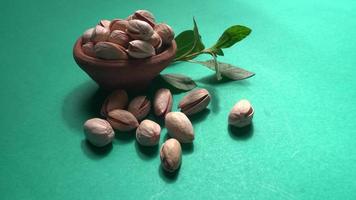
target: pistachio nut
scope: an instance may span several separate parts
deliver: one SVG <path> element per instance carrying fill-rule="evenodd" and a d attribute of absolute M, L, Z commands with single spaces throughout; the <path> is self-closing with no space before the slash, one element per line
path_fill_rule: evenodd
<path fill-rule="evenodd" d="M 97 25 L 94 30 L 91 38 L 91 41 L 97 43 L 95 42 L 99 42 L 106 41 L 110 33 L 109 29 L 104 27 L 100 25 Z"/>
<path fill-rule="evenodd" d="M 254 112 L 254 110 L 249 101 L 245 99 L 238 101 L 233 107 L 229 114 L 228 121 L 229 124 L 240 128 L 248 125 L 251 124 L 253 118 Z"/>
<path fill-rule="evenodd" d="M 133 14 L 129 15 L 126 19 L 127 20 L 130 21 L 128 20 L 133 20 L 133 15 L 135 14 Z"/>
<path fill-rule="evenodd" d="M 105 117 L 106 117 L 109 112 L 116 109 L 125 109 L 128 103 L 128 96 L 125 90 L 115 90 L 106 98 L 102 106 L 101 111 L 101 115 Z"/>
<path fill-rule="evenodd" d="M 147 97 L 145 96 L 137 96 L 129 103 L 128 110 L 130 112 L 136 117 L 138 121 L 140 121 L 147 116 L 151 109 L 151 103 Z"/>
<path fill-rule="evenodd" d="M 123 31 L 125 32 L 127 28 L 128 24 L 128 22 L 129 21 L 120 19 L 116 19 L 112 21 L 111 22 L 109 27 L 110 31 L 118 30 Z"/>
<path fill-rule="evenodd" d="M 155 50 L 153 46 L 149 43 L 145 41 L 139 40 L 134 40 L 130 42 L 129 43 L 129 44 L 127 52 L 131 57 L 136 58 L 146 58 L 155 55 Z"/>
<path fill-rule="evenodd" d="M 124 48 L 117 44 L 110 42 L 99 42 L 94 46 L 96 57 L 99 58 L 107 60 L 128 59 L 128 56 Z"/>
<path fill-rule="evenodd" d="M 210 102 L 211 97 L 209 93 L 206 89 L 197 89 L 187 94 L 179 103 L 178 108 L 180 108 L 181 112 L 182 112 L 187 115 L 191 115 L 199 112 L 203 110 L 207 107 Z"/>
<path fill-rule="evenodd" d="M 107 20 L 103 19 L 105 20 L 101 20 L 98 25 L 100 25 L 105 28 L 109 29 L 111 22 L 112 21 Z"/>
<path fill-rule="evenodd" d="M 184 113 L 180 112 L 170 112 L 166 115 L 165 120 L 165 124 L 169 135 L 177 140 L 182 143 L 189 143 L 193 142 L 194 138 L 194 132 L 192 124 L 188 118 Z"/>
<path fill-rule="evenodd" d="M 95 118 L 87 120 L 84 124 L 84 131 L 86 139 L 92 144 L 96 146 L 101 147 L 106 145 L 112 142 L 113 138 L 114 140 L 115 133 L 108 121 L 102 119 L 96 118 Z"/>
<path fill-rule="evenodd" d="M 179 169 L 180 166 L 182 161 L 182 151 L 180 143 L 176 140 L 176 139 L 173 138 L 169 139 L 162 144 L 160 151 L 160 155 L 161 165 L 163 168 L 165 170 L 169 172 L 173 172 L 178 169 Z"/>
<path fill-rule="evenodd" d="M 113 30 L 115 31 L 112 31 L 108 39 L 109 42 L 115 43 L 123 47 L 127 48 L 128 45 L 130 40 L 129 36 L 123 31 L 117 30 Z"/>
<path fill-rule="evenodd" d="M 154 33 L 153 29 L 147 22 L 139 20 L 134 19 L 128 21 L 128 24 L 126 32 L 128 33 L 131 38 L 139 40 L 149 40 L 153 34 Z"/>
<path fill-rule="evenodd" d="M 152 13 L 146 10 L 137 10 L 132 16 L 131 18 L 134 19 L 141 20 L 146 22 L 152 26 L 153 28 L 155 25 L 155 19 Z"/>
<path fill-rule="evenodd" d="M 160 36 L 155 32 L 154 33 L 151 38 L 150 38 L 148 42 L 155 48 L 158 49 L 160 48 L 162 44 L 162 40 Z"/>
<path fill-rule="evenodd" d="M 140 124 L 136 130 L 136 138 L 138 143 L 144 146 L 154 146 L 158 144 L 160 137 L 161 128 L 160 125 L 153 121 L 149 120 L 143 120 Z"/>
<path fill-rule="evenodd" d="M 159 23 L 161 24 L 158 24 L 154 27 L 154 31 L 161 37 L 163 44 L 171 44 L 171 43 L 174 38 L 175 33 L 174 32 L 172 28 L 168 25 L 163 23 Z"/>
<path fill-rule="evenodd" d="M 172 108 L 173 100 L 172 95 L 169 89 L 163 88 L 157 91 L 154 98 L 154 112 L 156 116 L 162 117 L 166 116 L 166 114 L 170 112 Z"/>
<path fill-rule="evenodd" d="M 109 112 L 107 118 L 108 121 L 114 129 L 121 131 L 130 131 L 138 127 L 139 125 L 139 124 L 136 118 L 129 112 L 125 110 L 116 109 Z"/>
<path fill-rule="evenodd" d="M 91 29 L 88 29 L 83 33 L 82 38 L 82 42 L 83 44 L 88 42 L 90 41 L 94 31 L 94 28 L 89 28 Z"/>
<path fill-rule="evenodd" d="M 82 50 L 84 53 L 85 54 L 92 57 L 95 57 L 94 43 L 92 42 L 88 42 L 82 45 Z"/>

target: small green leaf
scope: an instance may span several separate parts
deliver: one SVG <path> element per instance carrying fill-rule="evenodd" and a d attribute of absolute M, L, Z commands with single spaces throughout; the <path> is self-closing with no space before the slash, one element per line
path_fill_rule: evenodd
<path fill-rule="evenodd" d="M 213 50 L 212 51 L 212 52 L 218 55 L 223 56 L 224 56 L 224 51 L 223 53 L 222 49 L 215 49 Z"/>
<path fill-rule="evenodd" d="M 193 17 L 193 21 L 194 25 L 193 30 L 187 30 L 181 33 L 175 38 L 177 45 L 177 50 L 175 60 L 183 60 L 192 59 L 199 55 L 199 51 L 200 52 L 205 49 L 205 45 L 202 43 L 200 34 L 199 33 L 198 27 L 194 18 Z"/>
<path fill-rule="evenodd" d="M 169 84 L 176 88 L 181 90 L 188 91 L 196 87 L 197 86 L 195 82 L 189 77 L 179 74 L 161 74 L 162 79 Z"/>
<path fill-rule="evenodd" d="M 176 58 L 179 58 L 185 55 L 190 53 L 194 47 L 194 40 L 195 42 L 194 36 L 195 38 L 194 31 L 192 30 L 187 30 L 182 32 L 175 38 L 175 40 L 177 45 Z"/>
<path fill-rule="evenodd" d="M 226 48 L 230 47 L 243 39 L 251 33 L 251 29 L 250 29 L 247 27 L 238 25 L 234 25 L 225 30 L 217 42 L 212 48 L 215 49 Z"/>
<path fill-rule="evenodd" d="M 254 73 L 238 67 L 236 67 L 230 64 L 221 62 L 218 62 L 220 73 L 225 77 L 234 80 L 241 80 L 249 78 L 255 75 Z M 205 61 L 191 61 L 191 62 L 200 64 L 205 66 L 209 68 L 210 69 L 215 71 L 215 61 L 213 60 L 209 60 Z"/>

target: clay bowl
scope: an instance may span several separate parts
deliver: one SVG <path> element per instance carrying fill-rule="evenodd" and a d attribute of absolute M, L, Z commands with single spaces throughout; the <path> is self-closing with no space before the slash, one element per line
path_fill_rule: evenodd
<path fill-rule="evenodd" d="M 73 49 L 73 56 L 76 62 L 101 88 L 106 90 L 123 89 L 135 92 L 143 91 L 147 89 L 153 79 L 165 68 L 171 63 L 175 56 L 177 47 L 174 40 L 171 45 L 166 50 L 159 54 L 145 59 L 114 60 L 105 60 L 91 57 L 83 53 L 81 46 L 82 42 L 80 37 L 76 42 Z"/>

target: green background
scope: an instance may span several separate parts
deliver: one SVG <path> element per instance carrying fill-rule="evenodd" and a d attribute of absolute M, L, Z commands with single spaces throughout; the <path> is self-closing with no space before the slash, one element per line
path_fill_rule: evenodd
<path fill-rule="evenodd" d="M 6 0 L 1 2 L 0 13 L 1 26 L 0 121 L 0 199 L 193 199 L 356 199 L 356 82 L 355 78 L 356 52 L 356 2 L 352 0 L 326 1 L 320 0 L 281 1 L 277 0 L 175 1 L 68 1 L 14 1 Z M 225 51 L 225 56 L 219 60 L 231 63 L 257 73 L 253 78 L 238 82 L 214 82 L 213 72 L 199 65 L 183 63 L 169 67 L 164 72 L 183 73 L 192 77 L 200 87 L 207 88 L 212 94 L 212 101 L 208 110 L 193 119 L 196 136 L 193 146 L 184 147 L 182 167 L 177 175 L 169 176 L 162 172 L 157 149 L 150 150 L 139 148 L 132 134 L 120 134 L 115 140 L 111 149 L 101 152 L 85 143 L 82 127 L 83 122 L 90 117 L 98 116 L 97 111 L 104 95 L 88 77 L 75 63 L 72 57 L 72 47 L 79 34 L 102 19 L 123 18 L 139 8 L 151 10 L 158 20 L 170 24 L 177 33 L 192 28 L 192 16 L 196 17 L 204 43 L 211 46 L 228 26 L 236 24 L 246 25 L 254 31 L 250 36 L 237 45 Z M 255 109 L 254 125 L 242 135 L 227 127 L 227 116 L 234 103 L 241 98 L 249 98 Z M 174 109 L 184 94 L 174 94 Z M 160 145 L 168 132 L 163 128 Z"/>

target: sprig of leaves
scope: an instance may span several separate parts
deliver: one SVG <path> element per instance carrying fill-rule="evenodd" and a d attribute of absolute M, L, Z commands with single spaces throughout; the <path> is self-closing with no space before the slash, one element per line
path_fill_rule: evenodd
<path fill-rule="evenodd" d="M 226 29 L 214 45 L 208 48 L 206 48 L 201 38 L 197 24 L 195 19 L 193 17 L 193 30 L 187 30 L 180 33 L 175 39 L 177 45 L 177 49 L 176 56 L 174 60 L 175 62 L 180 61 L 186 61 L 195 63 L 200 64 L 210 69 L 215 71 L 217 79 L 220 80 L 224 77 L 233 80 L 242 80 L 251 77 L 255 74 L 253 73 L 238 67 L 232 65 L 227 63 L 223 63 L 218 61 L 218 56 L 224 56 L 224 53 L 222 49 L 226 49 L 232 47 L 233 45 L 247 37 L 251 33 L 251 29 L 245 26 L 239 25 L 235 25 L 230 27 Z M 166 74 L 161 76 L 166 82 L 177 88 L 181 90 L 190 90 L 196 86 L 193 80 L 188 77 L 181 75 L 171 74 L 173 75 Z M 212 56 L 213 60 L 203 61 L 194 61 L 192 60 L 201 54 L 208 54 Z"/>

